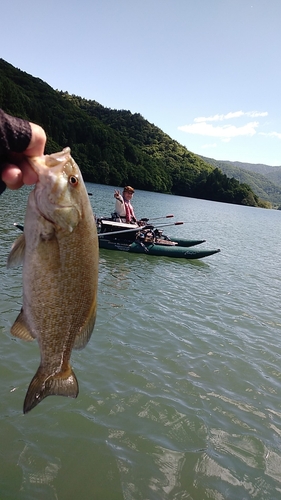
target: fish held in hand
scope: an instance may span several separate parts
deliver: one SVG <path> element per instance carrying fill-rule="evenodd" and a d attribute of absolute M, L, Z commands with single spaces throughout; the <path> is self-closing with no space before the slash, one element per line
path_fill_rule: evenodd
<path fill-rule="evenodd" d="M 23 262 L 23 307 L 11 330 L 12 335 L 28 341 L 36 338 L 39 344 L 41 359 L 40 365 L 28 388 L 24 403 L 24 413 L 28 412 L 49 395 L 59 395 L 71 397 L 77 397 L 79 389 L 76 377 L 70 365 L 71 349 L 82 349 L 90 339 L 96 317 L 98 273 L 98 240 L 95 221 L 89 199 L 80 170 L 70 154 L 70 149 L 66 148 L 60 153 L 30 158 L 30 163 L 38 176 L 38 182 L 29 196 L 24 226 L 24 233 L 15 241 L 8 259 L 8 268 Z"/>

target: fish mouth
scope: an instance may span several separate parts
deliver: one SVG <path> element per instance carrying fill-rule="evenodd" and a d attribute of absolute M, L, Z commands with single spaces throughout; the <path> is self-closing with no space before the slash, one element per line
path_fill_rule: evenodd
<path fill-rule="evenodd" d="M 56 198 L 53 193 L 49 193 L 48 185 L 41 184 L 39 178 L 39 182 L 36 184 L 34 192 L 35 204 L 37 211 L 42 218 L 47 221 L 55 225 L 56 223 L 55 218 L 57 217 L 52 217 L 52 215 L 64 210 L 71 210 L 72 206 L 70 203 L 66 204 L 61 203 L 57 203 Z"/>
<path fill-rule="evenodd" d="M 72 233 L 76 226 L 78 225 L 81 218 L 81 214 L 77 208 L 71 205 L 53 205 L 52 209 L 45 212 L 45 213 L 37 207 L 39 215 L 47 222 L 53 226 L 54 230 L 66 231 L 68 233 Z"/>
<path fill-rule="evenodd" d="M 55 225 L 56 225 L 56 222 L 48 216 L 47 216 L 37 207 L 40 215 L 43 219 Z M 70 205 L 54 205 L 53 209 L 55 210 L 64 209 L 72 209 L 72 206 Z"/>
<path fill-rule="evenodd" d="M 55 223 L 54 221 L 47 217 L 38 209 L 38 211 L 41 217 L 48 222 L 54 225 Z"/>
<path fill-rule="evenodd" d="M 27 157 L 28 162 L 34 171 L 35 171 L 39 176 L 43 169 L 57 171 L 61 171 L 64 167 L 71 157 L 71 151 L 69 147 L 62 149 L 61 152 L 48 155 L 43 155 L 39 157 L 36 156 L 32 157 Z"/>

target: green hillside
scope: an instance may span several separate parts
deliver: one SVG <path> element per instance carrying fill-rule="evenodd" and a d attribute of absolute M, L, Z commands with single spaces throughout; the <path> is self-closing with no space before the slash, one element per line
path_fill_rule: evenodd
<path fill-rule="evenodd" d="M 247 184 L 241 184 L 234 178 L 230 179 L 218 169 L 205 162 L 202 158 L 190 152 L 140 115 L 125 111 L 112 110 L 104 107 L 95 101 L 86 100 L 80 97 L 57 91 L 41 80 L 15 68 L 0 58 L 0 107 L 10 114 L 24 118 L 42 125 L 46 131 L 48 138 L 46 152 L 51 153 L 69 145 L 86 181 L 119 186 L 130 184 L 136 188 L 218 201 L 255 206 L 263 206 L 263 203 Z"/>
<path fill-rule="evenodd" d="M 255 164 L 239 162 L 231 162 L 233 165 L 241 169 L 247 170 L 252 172 L 253 173 L 258 173 L 262 175 L 268 179 L 272 182 L 278 185 L 280 185 L 279 186 L 281 190 L 281 166 L 272 166 L 261 164 Z"/>
<path fill-rule="evenodd" d="M 281 170 L 281 167 L 272 167 L 264 165 L 255 165 L 246 163 L 225 161 L 216 160 L 214 159 L 200 156 L 203 160 L 216 168 L 218 168 L 228 177 L 233 177 L 241 183 L 245 183 L 248 184 L 258 197 L 271 203 L 276 206 L 281 206 L 281 183 L 278 182 L 278 170 Z"/>

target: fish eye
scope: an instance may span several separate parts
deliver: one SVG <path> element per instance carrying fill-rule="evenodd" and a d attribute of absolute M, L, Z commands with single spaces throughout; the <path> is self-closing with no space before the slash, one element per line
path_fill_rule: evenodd
<path fill-rule="evenodd" d="M 75 187 L 76 186 L 78 185 L 78 178 L 76 176 L 72 175 L 68 177 L 70 178 L 68 179 L 70 184 Z"/>

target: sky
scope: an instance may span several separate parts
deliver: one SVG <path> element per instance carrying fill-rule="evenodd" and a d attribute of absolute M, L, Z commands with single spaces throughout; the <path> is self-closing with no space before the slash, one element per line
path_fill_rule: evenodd
<path fill-rule="evenodd" d="M 194 153 L 219 160 L 261 163 L 273 166 L 281 166 L 281 101 L 280 97 L 281 77 L 280 51 L 281 47 L 281 0 L 55 0 L 10 0 L 1 3 L 0 57 L 16 67 L 44 81 L 54 88 L 96 101 L 108 108 L 128 110 L 141 115 Z"/>

